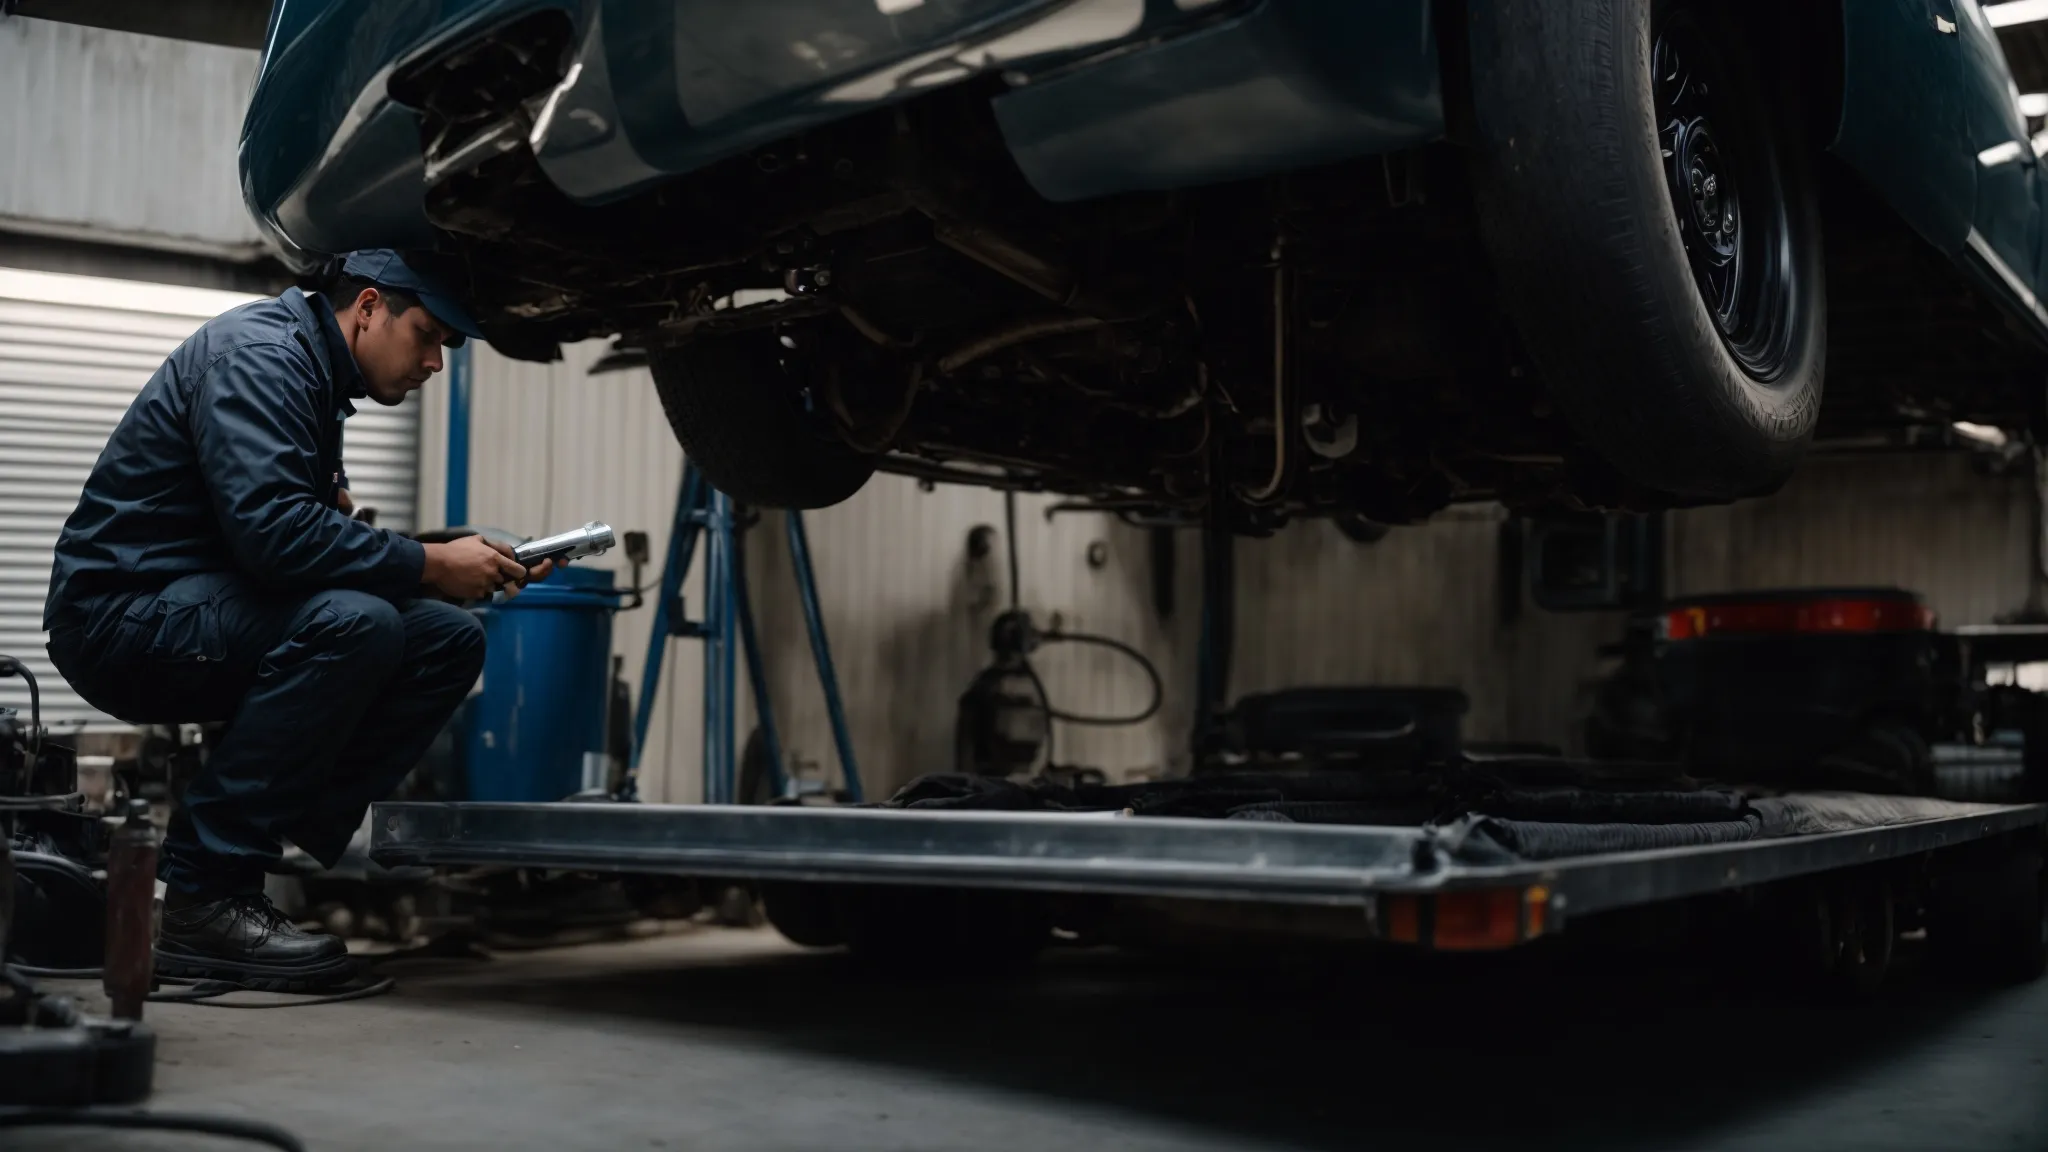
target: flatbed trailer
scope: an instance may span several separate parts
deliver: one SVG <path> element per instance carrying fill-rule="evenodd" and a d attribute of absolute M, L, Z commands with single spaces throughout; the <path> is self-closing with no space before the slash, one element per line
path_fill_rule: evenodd
<path fill-rule="evenodd" d="M 1503 948 L 1558 933 L 1578 917 L 1825 875 L 1902 874 L 1916 862 L 1969 857 L 1976 869 L 2017 861 L 2035 877 L 1991 906 L 2010 946 L 2048 952 L 2048 903 L 2039 874 L 2048 831 L 2048 804 L 1990 804 L 1918 800 L 1896 821 L 1845 830 L 1501 864 L 1461 861 L 1460 828 L 1315 825 L 1074 813 L 580 803 L 386 803 L 373 811 L 372 855 L 385 865 L 494 866 L 734 878 L 803 885 L 1030 891 L 1083 896 L 1138 897 L 1357 910 L 1356 922 L 1370 938 L 1449 949 Z"/>

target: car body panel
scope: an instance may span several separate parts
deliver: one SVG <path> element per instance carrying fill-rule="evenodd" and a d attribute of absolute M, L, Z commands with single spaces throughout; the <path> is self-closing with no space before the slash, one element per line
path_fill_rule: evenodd
<path fill-rule="evenodd" d="M 1843 0 L 1844 68 L 1842 114 L 1831 150 L 1860 172 L 1893 209 L 1932 246 L 1952 257 L 1964 252 L 1976 211 L 1976 162 L 1969 135 L 1963 76 L 1965 61 L 1960 37 L 1941 32 L 1937 20 L 1954 24 L 1954 0 Z"/>
<path fill-rule="evenodd" d="M 592 16 L 558 96 L 547 130 L 536 137 L 535 159 L 553 183 L 572 199 L 596 203 L 617 194 L 617 190 L 655 183 L 667 174 L 641 154 L 627 125 L 622 103 L 633 108 L 637 120 L 644 124 L 650 114 L 628 97 L 622 101 L 610 70 L 614 58 L 630 69 L 649 41 L 639 34 L 630 12 L 606 18 L 619 4 L 605 3 Z"/>
<path fill-rule="evenodd" d="M 816 126 L 988 73 L 1002 72 L 1010 87 L 994 98 L 994 114 L 1017 163 L 1040 194 L 1057 201 L 1253 178 L 1343 158 L 1416 147 L 1445 133 L 1431 0 L 753 0 L 284 0 L 277 8 L 242 140 L 244 191 L 261 224 L 289 250 L 429 245 L 418 113 L 390 99 L 385 85 L 407 63 L 544 7 L 568 13 L 576 41 L 568 74 L 537 115 L 530 141 L 541 169 L 571 199 L 596 205 Z M 1975 0 L 1843 0 L 1843 109 L 1831 146 L 1915 230 L 2048 335 L 2048 313 L 2040 306 L 2045 188 L 2001 51 Z"/>
<path fill-rule="evenodd" d="M 1146 20 L 1146 0 L 887 0 L 782 0 L 738 6 L 719 0 L 673 0 L 665 4 L 603 0 L 607 78 L 619 129 L 658 177 L 684 173 L 814 126 L 960 80 L 1009 61 L 991 56 L 987 46 L 1044 21 L 1079 11 L 1084 24 L 1103 24 L 1113 30 L 1106 43 L 1135 34 Z M 564 190 L 582 198 L 602 199 L 630 192 L 646 181 L 638 172 L 592 170 L 586 163 L 582 178 Z"/>
<path fill-rule="evenodd" d="M 1166 189 L 1242 179 L 1428 143 L 1445 133 L 1437 46 L 1428 0 L 1269 0 L 1252 10 L 1216 25 L 1014 89 L 993 102 L 1011 152 L 1037 191 L 1053 201 L 1071 201 L 1130 191 Z"/>
<path fill-rule="evenodd" d="M 722 0 L 559 0 L 447 0 L 436 6 L 381 0 L 325 5 L 290 0 L 281 7 L 244 133 L 244 191 L 261 221 L 293 247 L 316 251 L 426 242 L 417 117 L 382 90 L 393 71 L 451 41 L 546 6 L 568 10 L 578 26 L 575 61 L 534 144 L 541 168 L 572 200 L 601 203 L 820 124 L 998 69 L 1018 85 L 998 111 L 1030 176 L 1055 200 L 1252 176 L 1423 142 L 1443 133 L 1430 0 L 921 0 L 791 0 L 735 6 Z M 1078 100 L 1091 111 L 1069 117 Z"/>
<path fill-rule="evenodd" d="M 738 9 L 720 0 L 677 0 L 660 6 L 633 0 L 603 0 L 594 7 L 544 130 L 534 132 L 536 158 L 551 180 L 573 199 L 598 204 L 815 126 L 999 67 L 1126 40 L 1148 26 L 1148 0 L 887 0 L 848 4 L 839 0 L 788 0 Z"/>
<path fill-rule="evenodd" d="M 389 0 L 333 3 L 322 0 L 280 0 L 273 9 L 263 60 L 242 132 L 240 159 L 244 194 L 260 226 L 292 256 L 375 247 L 431 246 L 434 234 L 422 208 L 424 173 L 417 115 L 388 98 L 389 76 L 402 64 L 491 25 L 541 7 L 575 7 L 574 0 L 549 5 L 523 0 L 441 0 L 434 4 Z"/>
<path fill-rule="evenodd" d="M 2018 106 L 2018 93 L 1997 37 L 1975 0 L 1954 0 L 1958 13 L 1956 38 L 1961 41 L 1968 144 L 1977 167 L 1973 227 L 1977 238 L 1972 246 L 1978 258 L 1993 261 L 2032 292 L 2040 285 L 2039 251 L 2043 188 L 2039 159 Z M 2029 304 L 2028 311 L 2039 312 L 2039 304 Z"/>
<path fill-rule="evenodd" d="M 2043 216 L 2048 210 L 2048 185 L 2017 105 L 2017 92 L 2001 45 L 1976 0 L 1843 0 L 1843 113 L 1830 149 L 1861 174 L 1888 205 L 1931 245 L 1953 259 L 2041 341 L 2048 344 L 2048 310 L 2041 305 Z"/>

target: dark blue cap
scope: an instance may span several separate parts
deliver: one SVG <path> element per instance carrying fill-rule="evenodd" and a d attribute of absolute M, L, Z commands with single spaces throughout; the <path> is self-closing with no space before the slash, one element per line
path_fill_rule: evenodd
<path fill-rule="evenodd" d="M 414 295 L 434 318 L 456 333 L 457 337 L 447 342 L 450 347 L 461 346 L 463 336 L 484 339 L 476 323 L 440 281 L 417 272 L 403 261 L 397 252 L 387 249 L 369 249 L 350 252 L 343 262 L 342 275 Z"/>

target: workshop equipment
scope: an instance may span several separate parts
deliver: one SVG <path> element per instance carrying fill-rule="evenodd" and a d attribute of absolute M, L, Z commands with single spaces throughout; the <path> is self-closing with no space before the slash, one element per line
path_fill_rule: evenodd
<path fill-rule="evenodd" d="M 1042 682 L 1028 659 L 1040 640 L 1028 615 L 1018 609 L 998 614 L 990 629 L 991 662 L 970 683 L 958 700 L 955 730 L 955 771 L 998 776 L 1033 769 L 1051 738 L 1051 720 Z"/>
<path fill-rule="evenodd" d="M 1916 594 L 1895 588 L 1767 590 L 1691 598 L 1664 607 L 1659 662 L 1673 724 L 1689 762 L 1720 771 L 1739 764 L 1755 779 L 1792 779 L 1830 757 L 1867 767 L 1871 780 L 1853 782 L 1858 788 L 1933 793 L 1927 746 L 1955 678 L 1931 610 Z"/>
<path fill-rule="evenodd" d="M 1623 642 L 1609 649 L 1622 663 L 1599 690 L 1585 730 L 1588 750 L 1603 759 L 1679 759 L 1701 774 L 1795 787 L 1848 789 L 1980 799 L 2040 798 L 2048 740 L 2034 734 L 2048 716 L 2048 699 L 2017 685 L 1988 683 L 1987 669 L 2048 658 L 2048 636 L 2037 626 L 1970 626 L 1943 632 L 1920 596 L 1897 588 L 1759 589 L 1676 600 L 1631 617 Z M 1959 795 L 1949 787 L 1940 764 L 1960 759 L 1985 768 L 2000 764 L 2008 785 Z"/>
<path fill-rule="evenodd" d="M 620 798 L 637 799 L 637 776 L 656 703 L 665 654 L 672 637 L 694 638 L 704 642 L 703 715 L 703 796 L 706 804 L 737 801 L 734 640 L 744 649 L 761 742 L 774 795 L 788 795 L 788 781 L 752 611 L 740 525 L 732 499 L 716 489 L 686 458 L 676 502 L 634 721 L 631 766 Z M 825 628 L 802 514 L 792 509 L 784 514 L 792 565 L 842 774 L 844 798 L 863 803 L 864 793 Z M 690 620 L 680 594 L 701 537 L 706 540 L 706 603 L 702 620 Z"/>
<path fill-rule="evenodd" d="M 550 801 L 608 786 L 609 764 L 606 743 L 613 617 L 628 590 L 616 589 L 611 571 L 571 565 L 524 589 L 518 597 L 478 609 L 488 639 L 480 692 L 466 704 L 463 756 L 464 796 L 473 800 Z"/>
<path fill-rule="evenodd" d="M 94 1104 L 134 1102 L 149 1094 L 156 1038 L 139 1020 L 139 1003 L 127 1019 L 107 1020 L 85 1017 L 68 999 L 41 994 L 16 967 L 24 954 L 37 959 L 54 954 L 67 964 L 75 942 L 42 940 L 47 931 L 63 932 L 80 916 L 101 911 L 97 886 L 86 876 L 88 901 L 69 900 L 35 880 L 37 874 L 69 876 L 38 865 L 18 871 L 16 845 L 34 845 L 24 856 L 40 861 L 60 859 L 49 849 L 60 846 L 89 856 L 94 866 L 105 860 L 99 821 L 83 814 L 72 750 L 49 739 L 41 723 L 39 689 L 32 673 L 17 661 L 0 655 L 0 676 L 20 676 L 29 687 L 31 710 L 26 723 L 11 709 L 0 709 L 0 990 L 0 1104 Z M 150 942 L 145 934 L 142 940 L 146 989 Z M 86 963 L 99 964 L 100 955 L 84 957 Z M 82 875 L 83 865 L 66 860 Z"/>
<path fill-rule="evenodd" d="M 76 753 L 69 746 L 50 739 L 40 723 L 40 690 L 32 673 L 17 661 L 0 655 L 0 677 L 19 676 L 29 687 L 31 711 L 26 721 L 14 711 L 0 707 L 0 817 L 9 817 L 1 830 L 11 848 L 9 893 L 13 934 L 7 960 L 45 967 L 97 966 L 104 950 L 104 890 L 92 873 L 105 865 L 106 834 L 98 819 L 86 811 L 77 787 Z"/>
<path fill-rule="evenodd" d="M 1120 727 L 1144 723 L 1156 715 L 1164 703 L 1165 685 L 1154 664 L 1138 649 L 1109 637 L 1055 628 L 1040 630 L 1022 604 L 1016 492 L 1004 493 L 1009 608 L 994 619 L 988 635 L 992 661 L 970 683 L 957 701 L 955 729 L 955 771 L 977 775 L 1000 776 L 1032 770 L 1043 754 L 1043 770 L 1048 773 L 1059 771 L 1054 740 L 1054 722 L 1100 727 Z M 1151 695 L 1147 706 L 1135 712 L 1119 715 L 1073 713 L 1055 706 L 1031 657 L 1042 646 L 1065 642 L 1115 650 L 1137 665 L 1148 679 Z M 1099 769 L 1081 768 L 1081 772 L 1100 778 Z"/>
<path fill-rule="evenodd" d="M 1130 726 L 1144 723 L 1158 713 L 1164 702 L 1164 683 L 1153 663 L 1134 647 L 1112 638 L 1086 633 L 1039 629 L 1026 610 L 1014 608 L 997 616 L 990 627 L 991 664 L 973 679 L 958 701 L 955 731 L 955 770 L 966 773 L 997 776 L 1030 770 L 1043 757 L 1045 771 L 1059 770 L 1054 742 L 1053 722 L 1100 727 Z M 1044 645 L 1081 644 L 1111 649 L 1134 663 L 1149 681 L 1150 700 L 1142 709 L 1119 715 L 1073 713 L 1055 706 L 1030 656 Z"/>
<path fill-rule="evenodd" d="M 133 798 L 127 802 L 124 820 L 112 836 L 107 855 L 107 919 L 103 987 L 117 1019 L 141 1020 L 143 1003 L 151 990 L 154 973 L 154 889 L 160 840 L 147 800 Z"/>

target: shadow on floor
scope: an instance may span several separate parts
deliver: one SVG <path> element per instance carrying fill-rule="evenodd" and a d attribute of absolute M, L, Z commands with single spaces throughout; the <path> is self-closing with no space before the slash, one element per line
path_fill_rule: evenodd
<path fill-rule="evenodd" d="M 1874 1003 L 1850 1005 L 1737 990 L 1702 973 L 1614 958 L 1591 964 L 1539 954 L 1448 964 L 1387 958 L 1192 965 L 1090 950 L 1050 956 L 1023 975 L 977 979 L 880 976 L 838 953 L 803 954 L 684 965 L 659 956 L 539 977 L 526 970 L 444 969 L 401 980 L 406 999 L 454 1008 L 479 1002 L 740 1031 L 759 1041 L 847 1059 L 895 1064 L 1043 1096 L 1107 1105 L 1306 1148 L 1442 1149 L 1446 1125 L 1477 1147 L 1669 1148 L 1777 1109 L 1928 1044 L 1983 1004 L 1990 993 L 1956 991 L 1909 969 Z M 1857 1123 L 1877 1134 L 1897 1121 L 1874 1110 L 1834 1134 L 1853 1147 Z"/>

